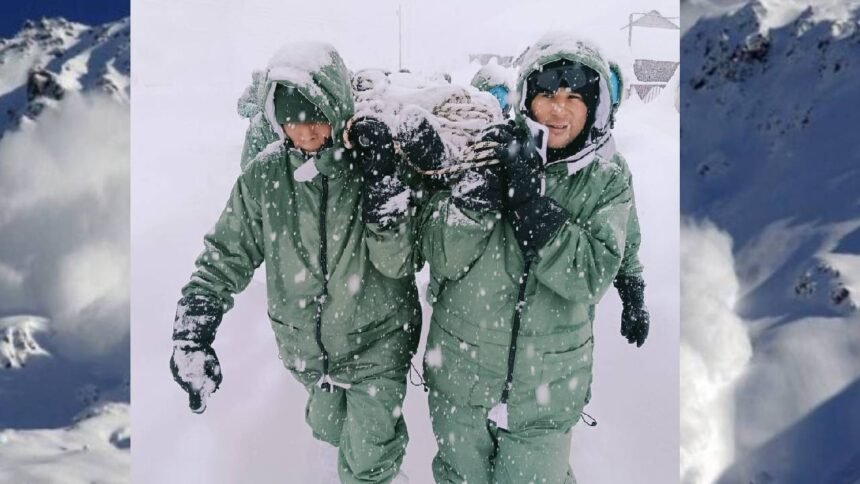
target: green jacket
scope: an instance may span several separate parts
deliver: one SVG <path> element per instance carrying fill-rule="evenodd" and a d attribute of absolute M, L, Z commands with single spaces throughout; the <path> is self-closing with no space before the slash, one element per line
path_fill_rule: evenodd
<path fill-rule="evenodd" d="M 257 266 L 266 263 L 268 312 L 284 364 L 306 384 L 314 384 L 325 371 L 338 382 L 358 381 L 369 375 L 394 368 L 404 368 L 416 348 L 420 313 L 411 262 L 411 219 L 385 229 L 361 221 L 361 181 L 353 154 L 341 145 L 341 132 L 354 111 L 347 69 L 334 49 L 312 44 L 303 49 L 276 54 L 269 65 L 262 91 L 265 101 L 261 115 L 278 138 L 249 162 L 236 182 L 226 207 L 216 225 L 204 238 L 205 249 L 196 262 L 196 270 L 182 291 L 185 296 L 200 295 L 220 301 L 227 310 L 232 306 L 232 296 L 247 287 Z M 333 142 L 313 158 L 292 147 L 274 118 L 273 95 L 275 83 L 290 83 L 320 108 L 333 124 Z M 311 181 L 297 182 L 293 173 L 309 159 L 319 172 Z M 385 354 L 368 354 L 364 350 L 383 337 L 389 339 Z"/>
<path fill-rule="evenodd" d="M 506 380 L 513 320 L 521 290 L 523 301 L 508 404 L 509 428 L 513 431 L 544 423 L 559 429 L 576 422 L 587 398 L 591 377 L 594 308 L 616 276 L 623 263 L 633 201 L 629 172 L 621 157 L 613 152 L 610 134 L 604 139 L 596 139 L 581 152 L 586 160 L 571 168 L 568 162 L 546 167 L 545 193 L 571 214 L 568 221 L 539 252 L 528 268 L 508 222 L 497 212 L 481 213 L 457 209 L 446 192 L 437 193 L 421 217 L 421 251 L 430 264 L 433 311 L 425 368 L 428 384 L 463 403 L 489 408 L 499 403 Z M 523 55 L 517 90 L 521 96 L 528 75 L 541 66 L 562 57 L 584 62 L 601 74 L 601 97 L 595 124 L 609 132 L 609 66 L 597 52 L 584 44 L 560 42 L 534 45 Z M 535 132 L 542 127 L 525 118 L 522 103 L 517 111 L 518 122 Z"/>

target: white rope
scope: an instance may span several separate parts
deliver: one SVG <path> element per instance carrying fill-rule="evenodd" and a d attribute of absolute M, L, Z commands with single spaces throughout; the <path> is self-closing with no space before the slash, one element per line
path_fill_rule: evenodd
<path fill-rule="evenodd" d="M 420 107 L 430 116 L 445 147 L 446 153 L 444 166 L 433 170 L 422 170 L 410 163 L 413 169 L 422 175 L 444 175 L 499 164 L 498 160 L 488 158 L 487 145 L 473 145 L 481 133 L 490 125 L 504 122 L 504 116 L 495 99 L 474 96 L 470 89 L 452 85 L 440 86 L 451 90 L 438 96 L 440 85 L 422 84 L 428 87 L 415 87 L 413 93 L 404 95 L 410 87 L 393 85 L 388 77 L 372 72 L 366 83 L 370 88 L 355 91 L 357 111 L 356 117 L 375 116 L 387 122 L 393 130 L 399 128 L 398 117 L 405 107 L 413 104 Z M 343 133 L 345 147 L 352 148 L 348 135 L 352 123 L 350 119 Z M 395 151 L 404 159 L 399 144 L 395 141 Z"/>

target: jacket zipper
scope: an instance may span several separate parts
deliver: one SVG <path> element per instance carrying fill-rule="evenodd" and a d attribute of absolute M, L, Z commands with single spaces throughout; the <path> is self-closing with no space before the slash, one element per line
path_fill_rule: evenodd
<path fill-rule="evenodd" d="M 532 261 L 532 257 L 527 256 L 519 285 L 517 303 L 515 309 L 511 333 L 511 340 L 509 348 L 507 364 L 507 371 L 505 385 L 501 397 L 501 404 L 506 404 L 511 390 L 516 353 L 518 335 L 521 323 L 521 316 L 525 298 L 525 291 Z"/>
<path fill-rule="evenodd" d="M 327 283 L 328 285 L 327 254 L 326 222 L 328 191 L 328 177 L 320 174 L 321 180 L 319 230 L 320 241 L 319 260 L 323 279 L 322 284 L 322 291 L 317 297 L 317 302 L 315 318 L 315 334 L 316 342 L 322 354 L 323 372 L 323 378 L 320 386 L 323 391 L 333 391 L 332 385 L 328 382 L 329 368 L 329 355 L 322 341 L 322 315 L 325 303 L 328 296 Z"/>

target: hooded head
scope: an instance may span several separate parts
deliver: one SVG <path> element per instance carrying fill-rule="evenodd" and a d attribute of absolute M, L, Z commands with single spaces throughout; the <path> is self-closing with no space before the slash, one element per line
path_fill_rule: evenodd
<path fill-rule="evenodd" d="M 622 80 L 617 66 L 606 61 L 596 48 L 567 34 L 556 33 L 545 36 L 526 50 L 518 60 L 520 69 L 517 80 L 515 115 L 518 122 L 528 125 L 537 138 L 548 165 L 567 162 L 572 173 L 593 160 L 592 154 L 610 141 L 613 118 L 619 104 Z M 562 88 L 566 87 L 581 98 L 587 109 L 582 131 L 565 146 L 547 149 L 548 127 L 538 122 L 531 110 L 533 99 L 556 84 Z"/>
<path fill-rule="evenodd" d="M 497 64 L 491 63 L 480 68 L 474 76 L 470 84 L 478 90 L 488 92 L 496 98 L 504 114 L 507 114 L 510 110 L 510 105 L 509 101 L 510 93 L 510 83 L 508 70 Z"/>
<path fill-rule="evenodd" d="M 333 47 L 327 44 L 315 42 L 301 42 L 287 45 L 280 49 L 269 61 L 266 78 L 264 109 L 265 115 L 273 130 L 282 141 L 286 138 L 283 125 L 288 124 L 317 124 L 330 126 L 330 145 L 339 146 L 342 132 L 348 119 L 353 115 L 354 108 L 349 74 L 341 57 Z"/>
<path fill-rule="evenodd" d="M 526 89 L 525 104 L 529 118 L 548 127 L 548 159 L 553 160 L 579 151 L 587 141 L 594 122 L 596 111 L 599 101 L 599 74 L 588 66 L 564 58 L 545 65 L 531 74 L 526 80 Z"/>
<path fill-rule="evenodd" d="M 275 89 L 274 98 L 273 98 L 276 120 L 280 125 L 302 123 L 331 123 L 323 112 L 313 103 L 297 90 L 295 86 L 288 84 L 276 84 Z"/>

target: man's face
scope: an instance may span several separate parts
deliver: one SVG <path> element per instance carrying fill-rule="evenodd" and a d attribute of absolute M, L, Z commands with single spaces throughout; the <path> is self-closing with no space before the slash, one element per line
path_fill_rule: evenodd
<path fill-rule="evenodd" d="M 578 136 L 585 126 L 587 114 L 587 108 L 580 94 L 572 92 L 567 88 L 561 88 L 553 93 L 541 93 L 535 96 L 531 102 L 530 109 L 534 120 L 548 127 L 548 147 L 556 149 L 564 148 Z"/>
<path fill-rule="evenodd" d="M 296 147 L 306 152 L 317 152 L 331 135 L 332 131 L 331 125 L 327 123 L 317 122 L 306 122 L 304 123 L 285 123 L 282 126 L 286 135 Z"/>

